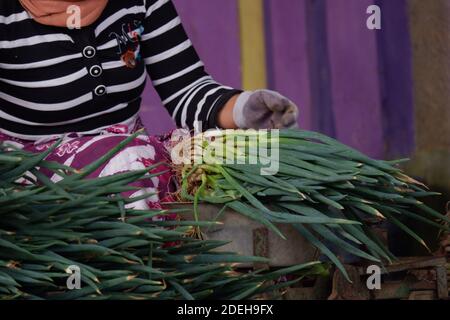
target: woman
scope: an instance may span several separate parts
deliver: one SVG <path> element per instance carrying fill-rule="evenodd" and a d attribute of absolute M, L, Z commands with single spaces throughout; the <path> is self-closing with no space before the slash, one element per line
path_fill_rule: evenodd
<path fill-rule="evenodd" d="M 97 0 L 9 0 L 0 2 L 0 139 L 34 151 L 44 151 L 58 136 L 65 136 L 64 142 L 49 158 L 78 168 L 94 160 L 126 136 L 141 127 L 138 115 L 141 99 L 148 74 L 164 105 L 179 127 L 205 129 L 213 128 L 282 128 L 296 126 L 298 109 L 292 102 L 275 92 L 264 90 L 245 92 L 224 86 L 214 81 L 206 72 L 203 65 L 184 30 L 173 4 L 170 0 L 137 0 L 119 1 Z M 141 137 L 114 159 L 97 171 L 94 176 L 106 175 L 129 169 L 136 169 L 158 160 L 162 154 L 161 138 Z M 78 12 L 72 8 L 80 9 L 80 29 L 73 29 L 71 15 Z M 148 188 L 158 187 L 151 183 Z"/>

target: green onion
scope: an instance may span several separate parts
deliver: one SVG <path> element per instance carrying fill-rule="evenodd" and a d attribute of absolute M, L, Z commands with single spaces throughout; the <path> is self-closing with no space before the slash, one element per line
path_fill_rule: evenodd
<path fill-rule="evenodd" d="M 260 223 L 280 236 L 285 238 L 276 227 L 276 223 L 290 223 L 304 238 L 326 255 L 346 276 L 346 272 L 335 248 L 370 261 L 389 263 L 393 256 L 381 241 L 370 230 L 370 226 L 385 221 L 395 225 L 426 247 L 425 243 L 416 231 L 407 226 L 409 221 L 414 220 L 448 231 L 442 222 L 450 222 L 450 219 L 433 210 L 421 202 L 419 198 L 438 194 L 428 191 L 425 185 L 404 174 L 397 165 L 406 160 L 390 161 L 375 160 L 327 136 L 314 132 L 298 130 L 285 130 L 268 132 L 267 137 L 255 131 L 227 130 L 225 134 L 213 140 L 203 139 L 202 134 L 194 136 L 190 144 L 207 150 L 223 148 L 224 152 L 208 153 L 207 165 L 198 163 L 186 164 L 177 169 L 181 183 L 180 200 L 190 201 L 195 198 L 194 207 L 199 212 L 199 203 L 222 204 L 247 217 Z M 273 175 L 261 176 L 261 169 L 267 166 L 268 159 L 280 169 Z M 244 163 L 226 163 L 226 156 L 248 160 Z M 200 168 L 202 172 L 201 186 L 195 177 L 196 171 Z M 256 163 L 248 162 L 251 157 L 258 159 Z M 250 286 L 241 292 L 255 289 Z M 278 151 L 280 157 L 272 158 Z"/>
<path fill-rule="evenodd" d="M 271 284 L 274 278 L 289 274 L 292 270 L 280 271 L 274 275 L 273 270 L 248 274 L 237 269 L 243 263 L 268 262 L 265 258 L 242 256 L 235 253 L 217 251 L 228 242 L 203 240 L 192 237 L 193 231 L 200 227 L 210 227 L 219 223 L 215 222 L 175 220 L 161 221 L 155 217 L 163 217 L 169 213 L 165 210 L 138 210 L 127 208 L 125 204 L 150 197 L 152 193 L 130 199 L 120 195 L 124 191 L 135 190 L 127 185 L 140 179 L 158 176 L 147 172 L 160 164 L 142 170 L 94 179 L 86 178 L 92 171 L 110 158 L 134 137 L 130 137 L 99 160 L 79 171 L 44 159 L 57 144 L 43 154 L 31 154 L 21 150 L 9 150 L 0 144 L 0 299 L 29 299 L 33 300 L 50 299 L 60 300 L 73 299 L 89 300 L 120 299 L 138 300 L 147 299 L 210 299 L 253 298 L 260 294 L 260 284 Z M 69 290 L 66 286 L 68 266 L 79 266 L 81 273 L 81 290 Z M 305 275 L 322 275 L 327 266 L 318 263 L 297 266 L 295 278 L 300 279 Z M 55 184 L 36 168 L 45 168 L 62 177 L 61 181 Z M 271 290 L 276 291 L 289 285 L 286 281 Z M 203 180 L 205 187 L 215 179 L 205 180 L 206 174 Z M 186 210 L 170 210 L 182 216 Z M 207 192 L 200 187 L 198 197 Z M 28 182 L 24 185 L 17 180 L 25 178 Z"/>

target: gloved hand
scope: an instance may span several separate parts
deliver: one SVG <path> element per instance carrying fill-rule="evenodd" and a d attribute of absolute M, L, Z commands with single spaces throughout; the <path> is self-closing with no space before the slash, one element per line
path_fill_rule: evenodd
<path fill-rule="evenodd" d="M 275 129 L 294 128 L 298 127 L 298 107 L 291 101 L 277 92 L 266 90 L 258 90 L 256 91 L 246 91 L 240 94 L 235 104 L 233 111 L 233 120 L 240 129 Z"/>

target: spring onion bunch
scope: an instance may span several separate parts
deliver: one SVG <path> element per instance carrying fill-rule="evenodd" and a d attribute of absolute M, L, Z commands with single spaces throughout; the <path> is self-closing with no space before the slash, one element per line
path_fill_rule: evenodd
<path fill-rule="evenodd" d="M 385 221 L 395 225 L 425 246 L 427 245 L 418 234 L 408 226 L 406 220 L 410 219 L 439 228 L 446 228 L 441 222 L 449 219 L 425 205 L 420 198 L 438 194 L 430 191 L 424 185 L 403 173 L 397 165 L 403 161 L 383 161 L 375 160 L 333 139 L 319 133 L 296 130 L 288 130 L 261 132 L 237 130 L 205 133 L 182 141 L 173 147 L 172 154 L 181 159 L 176 165 L 180 184 L 179 197 L 183 200 L 192 201 L 199 216 L 198 204 L 202 202 L 222 204 L 258 222 L 283 237 L 276 224 L 290 224 L 305 238 L 325 255 L 345 274 L 345 270 L 335 249 L 378 263 L 389 263 L 395 258 L 382 242 L 371 230 L 371 226 Z M 270 161 L 278 170 L 272 174 L 263 171 Z"/>
<path fill-rule="evenodd" d="M 0 299 L 244 299 L 283 288 L 307 275 L 326 272 L 322 264 L 315 262 L 273 271 L 241 273 L 236 267 L 242 262 L 266 262 L 264 258 L 241 256 L 232 252 L 216 252 L 226 242 L 198 240 L 190 236 L 195 227 L 209 226 L 215 223 L 165 220 L 160 218 L 168 213 L 163 210 L 133 210 L 127 204 L 151 196 L 151 194 L 131 199 L 120 196 L 122 192 L 135 189 L 129 183 L 156 175 L 149 172 L 158 165 L 141 170 L 95 179 L 85 178 L 136 136 L 131 136 L 99 160 L 78 171 L 66 166 L 43 160 L 58 144 L 41 154 L 33 154 L 0 146 Z M 73 266 L 80 268 L 81 288 L 72 290 L 66 286 Z M 37 167 L 49 169 L 63 178 L 57 183 L 52 183 Z M 287 274 L 295 274 L 294 280 L 282 283 L 274 281 Z"/>

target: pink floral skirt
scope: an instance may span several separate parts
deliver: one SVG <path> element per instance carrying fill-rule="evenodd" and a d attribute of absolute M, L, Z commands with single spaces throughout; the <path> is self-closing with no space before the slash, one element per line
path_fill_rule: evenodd
<path fill-rule="evenodd" d="M 169 136 L 150 136 L 142 133 L 108 161 L 91 174 L 88 178 L 102 177 L 137 170 L 141 170 L 154 164 L 164 163 L 151 171 L 151 173 L 169 171 L 153 178 L 145 179 L 135 182 L 129 185 L 139 187 L 139 191 L 124 192 L 123 196 L 132 198 L 147 193 L 155 193 L 155 195 L 145 200 L 141 200 L 128 204 L 130 208 L 146 210 L 151 209 L 161 209 L 161 202 L 172 202 L 171 192 L 176 191 L 172 173 L 169 166 L 169 156 L 166 146 Z M 81 135 L 74 133 L 64 135 L 62 142 L 45 160 L 61 163 L 76 169 L 80 169 L 100 158 L 136 131 L 143 127 L 139 120 L 133 129 L 123 125 L 112 126 L 95 135 Z M 45 151 L 57 141 L 57 137 L 42 139 L 38 141 L 28 141 L 19 139 L 0 133 L 0 143 L 9 144 L 33 153 L 40 153 Z M 55 182 L 60 181 L 61 177 L 43 169 L 41 170 Z M 175 218 L 168 216 L 169 220 Z"/>

